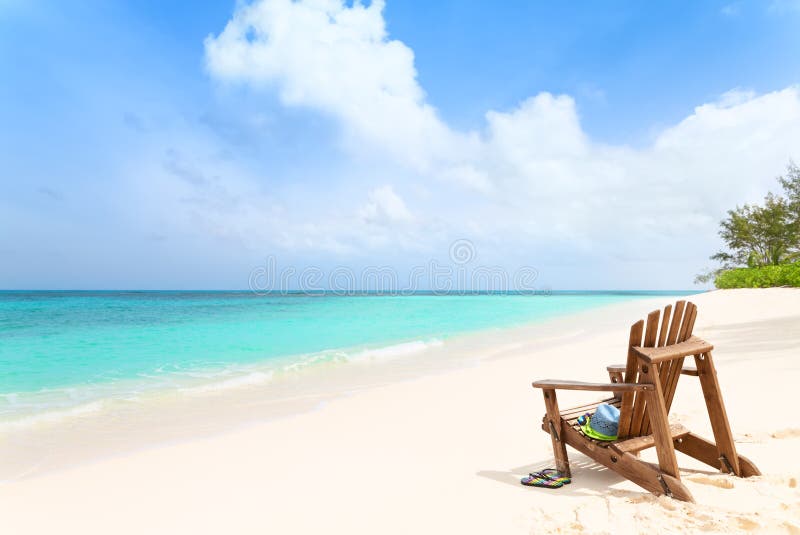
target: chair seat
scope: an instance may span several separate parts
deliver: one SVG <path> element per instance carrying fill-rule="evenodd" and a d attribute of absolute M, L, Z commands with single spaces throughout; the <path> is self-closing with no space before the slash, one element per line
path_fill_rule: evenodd
<path fill-rule="evenodd" d="M 561 418 L 569 425 L 582 434 L 586 439 L 600 447 L 605 447 L 618 441 L 604 441 L 595 439 L 588 436 L 584 433 L 577 421 L 579 417 L 587 413 L 594 414 L 600 404 L 607 404 L 619 408 L 621 404 L 621 399 L 614 397 L 592 403 L 571 408 L 560 411 Z"/>
<path fill-rule="evenodd" d="M 592 414 L 596 411 L 598 406 L 602 404 L 607 404 L 619 408 L 621 404 L 621 400 L 617 397 L 613 397 L 595 402 L 574 407 L 560 411 L 560 415 L 563 420 L 574 429 L 580 433 L 586 440 L 600 447 L 605 448 L 613 444 L 620 450 L 631 452 L 636 452 L 654 446 L 654 438 L 650 434 L 638 437 L 628 437 L 624 439 L 612 441 L 604 441 L 595 439 L 586 435 L 581 428 L 577 421 L 579 417 L 587 413 Z M 689 433 L 689 430 L 680 424 L 670 424 L 669 429 L 673 439 L 679 438 Z M 547 419 L 545 414 L 543 420 Z"/>

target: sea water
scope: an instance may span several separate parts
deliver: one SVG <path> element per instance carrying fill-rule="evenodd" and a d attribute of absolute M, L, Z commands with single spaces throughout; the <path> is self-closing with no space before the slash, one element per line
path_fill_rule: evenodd
<path fill-rule="evenodd" d="M 446 342 L 449 337 L 480 330 L 516 326 L 632 299 L 691 292 L 553 292 L 547 295 L 357 295 L 305 294 L 257 295 L 251 292 L 38 292 L 0 291 L 0 423 L 33 417 L 46 418 L 69 411 L 89 411 L 103 398 L 132 399 L 147 392 L 190 387 L 198 390 L 245 386 L 268 388 L 276 375 L 326 363 L 343 364 L 360 359 L 400 358 Z"/>

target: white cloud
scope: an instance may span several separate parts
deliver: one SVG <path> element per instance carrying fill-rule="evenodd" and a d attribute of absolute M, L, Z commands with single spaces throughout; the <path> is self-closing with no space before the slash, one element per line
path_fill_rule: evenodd
<path fill-rule="evenodd" d="M 367 223 L 388 224 L 399 222 L 400 223 L 407 223 L 412 221 L 413 217 L 402 198 L 396 193 L 392 187 L 387 185 L 374 189 L 369 195 L 369 201 L 361 208 L 360 213 L 361 218 Z"/>
<path fill-rule="evenodd" d="M 453 154 L 463 140 L 440 121 L 433 107 L 426 103 L 424 92 L 417 82 L 413 51 L 400 41 L 388 39 L 382 14 L 383 1 L 378 0 L 366 7 L 357 2 L 351 7 L 345 7 L 340 0 L 319 0 L 295 2 L 290 0 L 268 0 L 240 7 L 219 36 L 206 38 L 207 69 L 217 78 L 250 83 L 259 86 L 275 86 L 284 104 L 318 109 L 340 119 L 351 139 L 351 147 L 357 147 L 366 142 L 373 148 L 377 147 L 421 170 L 435 169 L 438 160 Z"/>
<path fill-rule="evenodd" d="M 415 198 L 415 215 L 386 180 L 347 214 L 294 227 L 296 232 L 320 232 L 338 244 L 367 243 L 377 245 L 394 242 L 392 232 L 403 234 L 406 245 L 430 248 L 431 242 L 470 233 L 473 238 L 506 243 L 508 249 L 558 244 L 591 254 L 632 258 L 683 258 L 701 267 L 716 246 L 716 223 L 724 211 L 737 203 L 758 200 L 790 158 L 800 159 L 800 89 L 793 87 L 761 95 L 737 88 L 695 109 L 687 118 L 661 131 L 651 145 L 640 149 L 604 144 L 591 139 L 582 129 L 575 102 L 570 96 L 539 93 L 509 111 L 487 111 L 485 127 L 479 132 L 460 132 L 443 122 L 418 83 L 412 49 L 387 35 L 380 2 L 348 6 L 337 0 L 263 0 L 239 7 L 221 34 L 205 39 L 208 71 L 217 81 L 275 88 L 283 105 L 315 109 L 335 118 L 342 128 L 347 149 L 385 159 L 391 167 L 406 166 L 405 192 L 425 191 Z M 374 223 L 368 231 L 355 231 L 354 221 Z"/>

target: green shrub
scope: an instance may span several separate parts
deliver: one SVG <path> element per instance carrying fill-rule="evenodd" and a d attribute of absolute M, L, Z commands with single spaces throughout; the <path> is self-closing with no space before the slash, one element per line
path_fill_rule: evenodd
<path fill-rule="evenodd" d="M 715 278 L 715 286 L 720 289 L 741 288 L 761 288 L 783 286 L 800 287 L 800 261 L 791 264 L 773 265 L 751 268 L 738 268 L 722 271 Z"/>

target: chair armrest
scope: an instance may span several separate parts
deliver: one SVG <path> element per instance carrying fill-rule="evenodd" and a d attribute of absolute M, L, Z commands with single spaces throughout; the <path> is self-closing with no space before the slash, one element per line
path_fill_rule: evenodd
<path fill-rule="evenodd" d="M 706 353 L 713 349 L 713 345 L 697 337 L 693 336 L 687 340 L 680 343 L 662 347 L 634 347 L 633 350 L 639 355 L 641 359 L 648 363 L 655 364 L 676 358 Z"/>
<path fill-rule="evenodd" d="M 532 382 L 533 388 L 549 389 L 572 390 L 595 391 L 627 392 L 653 390 L 655 386 L 645 383 L 593 383 L 577 381 L 551 380 L 550 379 Z"/>

